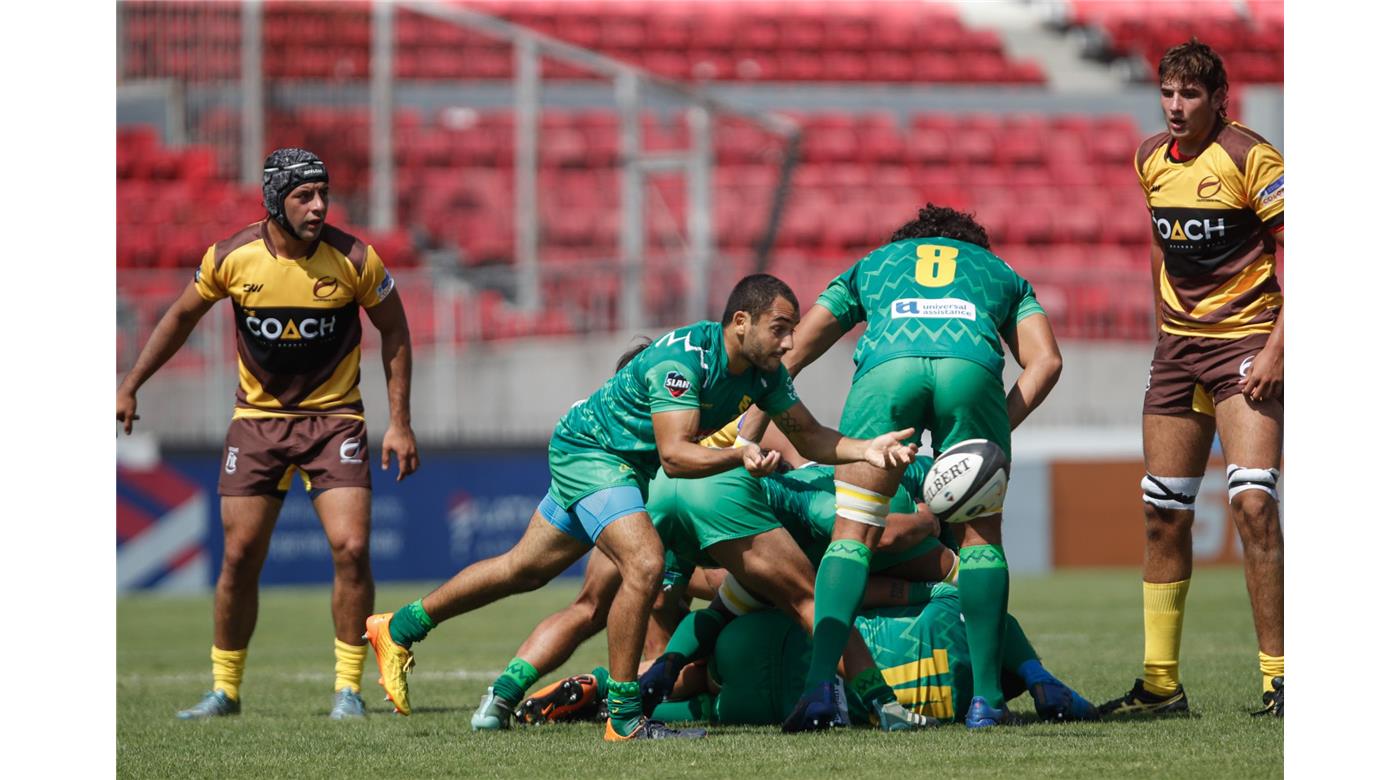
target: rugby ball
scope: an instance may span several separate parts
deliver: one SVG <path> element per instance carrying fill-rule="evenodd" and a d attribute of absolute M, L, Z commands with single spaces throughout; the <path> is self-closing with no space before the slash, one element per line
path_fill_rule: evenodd
<path fill-rule="evenodd" d="M 1008 484 L 1010 464 L 1003 450 L 996 444 L 984 439 L 969 439 L 952 446 L 935 460 L 923 483 L 923 496 L 928 507 L 941 522 L 957 524 L 1001 511 Z"/>

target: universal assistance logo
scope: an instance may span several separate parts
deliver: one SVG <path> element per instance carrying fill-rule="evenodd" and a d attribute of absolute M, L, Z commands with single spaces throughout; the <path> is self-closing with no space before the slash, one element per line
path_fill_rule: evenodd
<path fill-rule="evenodd" d="M 968 301 L 955 298 L 932 299 L 916 298 L 896 299 L 891 305 L 891 318 L 922 318 L 975 320 L 977 312 L 975 305 Z"/>

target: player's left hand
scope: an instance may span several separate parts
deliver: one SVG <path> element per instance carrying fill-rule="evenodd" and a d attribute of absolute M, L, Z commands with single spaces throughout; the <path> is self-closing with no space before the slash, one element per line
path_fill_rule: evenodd
<path fill-rule="evenodd" d="M 781 454 L 774 450 L 764 451 L 758 445 L 750 443 L 744 446 L 743 457 L 743 464 L 747 471 L 755 477 L 764 477 L 772 474 L 778 467 L 781 461 Z"/>
<path fill-rule="evenodd" d="M 1242 381 L 1243 385 L 1242 393 L 1249 401 L 1260 402 L 1278 397 L 1282 394 L 1283 384 L 1284 364 L 1282 350 L 1263 349 L 1256 355 Z"/>
<path fill-rule="evenodd" d="M 914 429 L 908 428 L 901 431 L 887 433 L 870 440 L 865 453 L 865 461 L 879 468 L 892 468 L 906 466 L 912 462 L 918 450 L 917 444 L 902 444 L 902 440 L 914 436 Z"/>
<path fill-rule="evenodd" d="M 391 453 L 397 456 L 399 467 L 399 472 L 395 481 L 400 481 L 417 470 L 420 464 L 416 440 L 411 428 L 404 426 L 390 425 L 385 434 L 382 445 L 381 469 L 388 471 L 390 464 L 390 457 Z"/>

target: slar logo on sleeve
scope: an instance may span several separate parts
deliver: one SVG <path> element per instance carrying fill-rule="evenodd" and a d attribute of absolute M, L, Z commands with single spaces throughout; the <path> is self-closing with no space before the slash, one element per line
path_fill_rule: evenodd
<path fill-rule="evenodd" d="M 667 373 L 664 382 L 664 386 L 673 398 L 679 398 L 683 395 L 690 389 L 691 385 L 690 381 L 678 372 L 672 371 Z"/>

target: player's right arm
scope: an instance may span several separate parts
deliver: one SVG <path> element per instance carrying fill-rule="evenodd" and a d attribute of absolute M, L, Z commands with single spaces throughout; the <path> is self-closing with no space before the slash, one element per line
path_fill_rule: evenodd
<path fill-rule="evenodd" d="M 658 453 L 662 468 L 670 478 L 697 478 L 725 472 L 741 465 L 756 476 L 764 476 L 775 471 L 782 457 L 776 452 L 764 452 L 755 444 L 723 449 L 710 448 L 697 443 L 700 416 L 699 409 L 653 412 L 652 420 Z"/>
<path fill-rule="evenodd" d="M 1015 429 L 1048 395 L 1058 380 L 1062 369 L 1062 357 L 1047 316 L 1041 312 L 1022 318 L 1010 333 L 1007 342 L 1008 350 L 1023 369 L 1007 396 L 1007 409 L 1011 429 Z"/>
<path fill-rule="evenodd" d="M 125 433 L 130 434 L 135 420 L 139 419 L 137 413 L 136 391 L 179 350 L 204 314 L 214 305 L 215 301 L 207 299 L 197 290 L 196 283 L 190 283 L 164 314 L 144 346 L 133 367 L 124 378 L 117 391 L 116 421 L 124 424 Z"/>
<path fill-rule="evenodd" d="M 1162 302 L 1161 285 L 1163 258 L 1163 252 L 1157 240 L 1155 228 L 1150 243 L 1150 262 L 1152 277 L 1152 286 L 1154 305 L 1153 309 L 1155 328 L 1154 333 L 1159 333 L 1162 325 Z"/>

